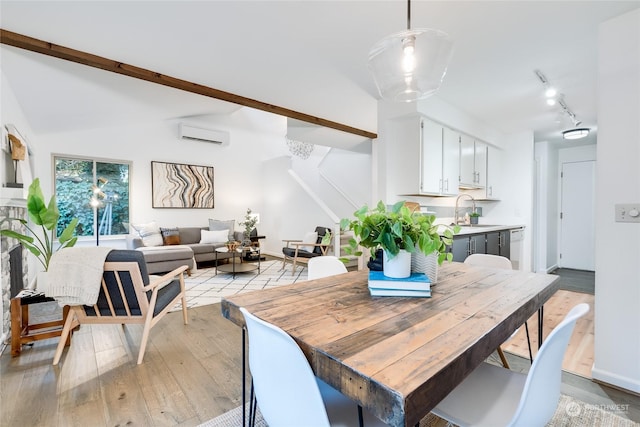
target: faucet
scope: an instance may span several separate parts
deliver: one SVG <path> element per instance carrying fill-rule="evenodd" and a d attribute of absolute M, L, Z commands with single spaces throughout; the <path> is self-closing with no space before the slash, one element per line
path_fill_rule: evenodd
<path fill-rule="evenodd" d="M 454 214 L 454 223 L 456 224 L 460 224 L 461 222 L 459 218 L 459 202 L 461 198 L 465 196 L 469 198 L 472 202 L 472 212 L 475 212 L 476 209 L 475 200 L 471 195 L 466 193 L 462 193 L 456 198 Z M 462 220 L 462 223 L 464 223 L 464 220 Z"/>

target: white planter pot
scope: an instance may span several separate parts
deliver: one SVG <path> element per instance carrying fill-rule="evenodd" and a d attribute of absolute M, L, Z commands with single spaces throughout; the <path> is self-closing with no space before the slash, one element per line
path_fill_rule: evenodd
<path fill-rule="evenodd" d="M 429 255 L 425 255 L 416 248 L 416 252 L 412 253 L 411 262 L 411 271 L 418 273 L 425 273 L 429 279 L 432 285 L 437 283 L 438 267 L 438 253 L 434 252 Z"/>
<path fill-rule="evenodd" d="M 36 290 L 39 292 L 44 292 L 45 295 L 48 296 L 49 283 L 49 279 L 48 272 L 46 271 L 40 271 L 37 273 L 36 284 Z"/>
<path fill-rule="evenodd" d="M 405 278 L 410 276 L 411 272 L 411 253 L 401 249 L 395 257 L 389 257 L 385 250 L 383 254 L 383 272 L 385 276 L 393 278 Z"/>

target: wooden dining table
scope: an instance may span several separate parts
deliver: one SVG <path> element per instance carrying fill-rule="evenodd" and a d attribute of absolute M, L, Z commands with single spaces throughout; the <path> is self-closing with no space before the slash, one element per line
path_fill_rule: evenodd
<path fill-rule="evenodd" d="M 244 326 L 244 319 L 238 308 L 243 307 L 258 317 L 281 328 L 294 338 L 306 356 L 315 374 L 391 426 L 412 426 L 416 424 L 535 312 L 556 292 L 558 276 L 517 271 L 487 268 L 452 262 L 443 264 L 439 269 L 437 284 L 432 285 L 432 298 L 386 297 L 371 297 L 367 288 L 368 271 L 364 270 L 228 297 L 222 300 L 222 315 L 240 326 Z"/>

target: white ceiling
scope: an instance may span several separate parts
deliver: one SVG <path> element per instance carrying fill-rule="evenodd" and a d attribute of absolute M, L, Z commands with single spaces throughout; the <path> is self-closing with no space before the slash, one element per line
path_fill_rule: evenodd
<path fill-rule="evenodd" d="M 162 1 L 66 2 L 0 1 L 0 25 L 4 29 L 98 55 L 373 132 L 377 130 L 377 93 L 366 66 L 368 51 L 378 39 L 406 28 L 406 1 L 318 1 L 300 0 L 291 2 L 267 1 Z M 533 71 L 539 68 L 564 95 L 564 99 L 584 126 L 596 129 L 597 29 L 600 22 L 640 7 L 640 1 L 412 1 L 412 27 L 432 27 L 448 32 L 455 41 L 454 55 L 438 97 L 506 133 L 533 129 L 536 141 L 559 141 L 560 131 L 573 126 L 566 116 L 558 123 L 559 110 L 545 106 L 542 86 Z M 132 122 L 231 113 L 236 106 L 2 45 L 0 52 L 1 66 L 35 132 L 54 132 Z M 595 134 L 587 142 L 595 142 Z"/>

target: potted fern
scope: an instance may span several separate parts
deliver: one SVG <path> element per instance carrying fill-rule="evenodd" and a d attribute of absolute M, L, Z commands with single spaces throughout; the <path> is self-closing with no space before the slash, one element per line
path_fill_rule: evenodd
<path fill-rule="evenodd" d="M 404 201 L 398 202 L 388 209 L 381 200 L 373 210 L 365 205 L 354 213 L 355 219 L 341 219 L 341 229 L 353 231 L 355 238 L 351 238 L 346 253 L 358 256 L 362 254 L 358 246 L 368 248 L 373 255 L 380 247 L 384 252 L 384 275 L 401 278 L 410 276 L 411 270 L 411 254 L 417 251 L 425 255 L 437 253 L 437 261 L 440 265 L 445 259 L 452 260 L 452 254 L 447 252 L 447 245 L 451 244 L 453 236 L 460 228 L 444 226 L 444 231 L 440 233 L 441 226 L 434 224 L 435 216 L 411 211 L 405 206 Z"/>
<path fill-rule="evenodd" d="M 58 220 L 60 216 L 55 197 L 52 196 L 47 206 L 40 185 L 39 178 L 35 178 L 29 188 L 27 202 L 27 211 L 30 219 L 33 224 L 40 227 L 40 234 L 30 227 L 27 220 L 20 218 L 5 218 L 0 225 L 6 221 L 18 221 L 28 230 L 29 234 L 23 234 L 11 229 L 0 230 L 0 235 L 16 239 L 35 256 L 43 267 L 45 273 L 48 269 L 51 257 L 54 253 L 63 248 L 74 246 L 77 241 L 75 234 L 75 229 L 78 223 L 78 219 L 74 218 L 58 237 L 56 246 L 55 232 Z M 39 290 L 47 286 L 41 282 L 46 281 L 40 273 L 37 280 Z"/>

